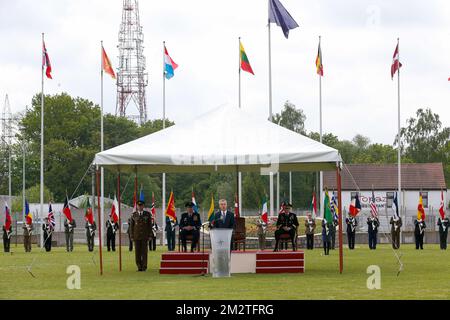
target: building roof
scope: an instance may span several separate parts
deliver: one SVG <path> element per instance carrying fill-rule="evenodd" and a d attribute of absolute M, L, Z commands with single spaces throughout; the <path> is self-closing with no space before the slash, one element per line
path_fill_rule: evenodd
<path fill-rule="evenodd" d="M 343 166 L 342 175 L 342 190 L 371 190 L 373 186 L 373 190 L 397 190 L 398 186 L 398 168 L 396 164 L 351 164 Z M 409 163 L 401 165 L 401 187 L 405 190 L 435 190 L 446 189 L 446 185 L 442 163 Z M 331 189 L 337 189 L 336 180 L 336 173 L 328 171 L 323 173 L 324 177 L 324 187 Z"/>

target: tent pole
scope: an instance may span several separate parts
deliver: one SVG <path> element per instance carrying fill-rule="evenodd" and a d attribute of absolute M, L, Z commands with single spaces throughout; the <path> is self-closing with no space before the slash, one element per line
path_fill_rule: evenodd
<path fill-rule="evenodd" d="M 118 202 L 119 222 L 119 270 L 121 273 L 122 269 L 122 259 L 121 248 L 122 244 L 121 239 L 121 202 L 120 183 L 120 175 L 121 177 L 120 170 L 119 170 L 117 178 L 117 186 Z"/>
<path fill-rule="evenodd" d="M 343 231 L 342 227 L 343 223 L 342 218 L 343 213 L 342 210 L 342 198 L 341 177 L 341 168 L 340 170 L 341 163 L 337 163 L 336 173 L 337 179 L 338 199 L 339 221 L 339 270 L 341 275 L 343 271 Z"/>
<path fill-rule="evenodd" d="M 102 228 L 101 217 L 100 196 L 99 188 L 100 186 L 100 173 L 97 166 L 96 171 L 96 178 L 97 196 L 98 206 L 97 204 L 98 214 L 98 218 L 99 226 L 98 230 L 99 244 L 99 250 L 100 270 L 100 275 L 103 275 L 103 269 L 102 248 Z"/>

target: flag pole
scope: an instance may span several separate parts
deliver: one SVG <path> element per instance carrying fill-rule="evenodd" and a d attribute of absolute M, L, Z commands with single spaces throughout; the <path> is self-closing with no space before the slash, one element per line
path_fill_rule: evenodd
<path fill-rule="evenodd" d="M 123 271 L 122 270 L 122 253 L 121 249 L 122 245 L 121 232 L 121 201 L 120 182 L 121 174 L 120 169 L 119 169 L 117 177 L 117 184 L 118 204 L 118 208 L 119 218 L 118 216 L 119 227 L 118 232 L 119 230 L 119 272 Z"/>
<path fill-rule="evenodd" d="M 42 60 L 41 69 L 41 138 L 40 171 L 40 218 L 42 219 L 43 215 L 44 189 L 44 64 Z M 43 247 L 43 235 L 42 228 L 39 228 L 40 236 L 40 246 Z M 44 33 L 42 33 L 42 46 L 44 45 Z M 44 48 L 42 47 L 42 51 Z M 44 52 L 41 53 L 44 54 Z"/>
<path fill-rule="evenodd" d="M 401 196 L 401 139 L 400 118 L 400 67 L 399 42 L 399 38 L 397 38 L 398 56 L 398 60 L 399 66 L 397 71 L 398 73 L 398 200 L 398 204 L 400 211 L 400 216 L 401 214 L 402 203 L 401 201 L 402 197 Z"/>
<path fill-rule="evenodd" d="M 270 22 L 270 18 L 268 21 L 268 37 L 269 69 L 269 121 L 272 122 L 272 76 L 271 55 L 271 39 Z M 273 172 L 269 172 L 270 182 L 270 201 L 270 216 L 274 216 L 274 181 Z"/>
<path fill-rule="evenodd" d="M 101 151 L 104 151 L 104 130 L 103 111 L 103 107 L 104 103 L 103 98 L 104 95 L 103 90 L 103 73 L 104 75 L 103 66 L 103 61 L 102 59 L 101 68 L 101 123 L 101 136 L 100 141 L 101 139 L 100 148 L 101 146 Z M 102 166 L 100 169 L 100 202 L 101 214 L 99 222 L 102 226 L 104 222 L 104 169 Z M 101 41 L 102 58 L 103 60 L 103 41 Z M 99 241 L 99 245 L 101 245 L 102 241 Z M 99 233 L 99 237 L 101 236 Z"/>
<path fill-rule="evenodd" d="M 165 231 L 166 222 L 165 218 L 166 198 L 166 176 L 165 171 L 162 175 L 162 224 L 163 228 L 162 237 L 162 246 L 164 246 L 165 240 Z M 163 129 L 164 131 L 166 125 L 165 106 L 165 41 L 163 41 L 163 94 Z"/>
<path fill-rule="evenodd" d="M 99 251 L 100 269 L 100 275 L 103 275 L 103 265 L 102 246 L 102 230 L 101 215 L 100 200 L 98 197 L 99 177 L 99 172 L 98 167 L 97 165 L 96 172 L 96 183 L 97 193 L 98 209 L 97 207 L 98 212 L 98 216 L 99 226 L 98 230 L 99 234 Z"/>
<path fill-rule="evenodd" d="M 239 107 L 241 110 L 241 54 L 240 47 L 241 43 L 240 39 L 242 39 L 240 37 L 238 38 L 239 42 L 238 54 L 239 60 L 239 64 L 238 68 L 239 72 Z M 238 173 L 238 198 L 239 214 L 241 214 L 241 210 L 242 208 L 241 204 L 242 194 L 242 173 L 240 170 Z"/>
<path fill-rule="evenodd" d="M 322 77 L 319 73 L 319 102 L 320 122 L 320 143 L 323 143 L 322 119 L 322 86 L 321 81 Z M 320 179 L 319 186 L 320 190 L 319 192 L 320 196 L 319 207 L 319 211 L 321 216 L 324 217 L 324 209 L 322 203 L 322 199 L 324 199 L 323 194 L 323 171 L 320 171 Z M 319 49 L 321 45 L 321 37 L 319 34 Z M 320 60 L 322 60 L 322 57 L 320 57 Z M 322 63 L 322 61 L 319 62 Z"/>

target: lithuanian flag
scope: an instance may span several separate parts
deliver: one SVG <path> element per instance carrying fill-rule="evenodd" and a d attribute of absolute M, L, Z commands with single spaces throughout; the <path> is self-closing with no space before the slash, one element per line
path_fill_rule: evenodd
<path fill-rule="evenodd" d="M 254 75 L 254 73 L 251 66 L 245 51 L 243 46 L 240 40 L 239 39 L 240 49 L 240 67 L 241 69 Z"/>
<path fill-rule="evenodd" d="M 214 220 L 214 199 L 212 195 L 211 198 L 211 203 L 210 208 L 208 212 L 208 221 L 211 222 Z"/>
<path fill-rule="evenodd" d="M 425 211 L 423 205 L 423 203 L 422 194 L 420 193 L 418 208 L 417 217 L 418 220 L 425 220 Z"/>
<path fill-rule="evenodd" d="M 170 195 L 168 203 L 165 214 L 165 216 L 169 217 L 172 221 L 175 221 L 176 219 L 176 213 L 174 201 L 174 196 L 172 191 L 170 194 Z"/>

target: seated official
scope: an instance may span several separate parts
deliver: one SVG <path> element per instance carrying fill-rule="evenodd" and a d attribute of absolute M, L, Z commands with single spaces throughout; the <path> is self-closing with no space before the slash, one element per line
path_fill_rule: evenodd
<path fill-rule="evenodd" d="M 194 206 L 195 206 L 193 202 L 189 201 L 185 205 L 187 211 L 182 214 L 179 225 L 181 243 L 182 241 L 183 252 L 187 251 L 186 237 L 191 234 L 192 238 L 191 252 L 193 252 L 196 247 L 200 237 L 200 233 L 201 221 L 200 215 L 194 211 Z"/>
<path fill-rule="evenodd" d="M 276 242 L 274 251 L 278 251 L 278 246 L 281 235 L 288 234 L 290 238 L 292 243 L 293 251 L 296 251 L 296 243 L 295 238 L 297 233 L 297 229 L 299 224 L 296 214 L 290 212 L 292 205 L 286 201 L 282 203 L 282 212 L 278 215 L 277 224 L 276 223 L 277 229 L 275 232 L 275 236 Z"/>
<path fill-rule="evenodd" d="M 220 210 L 215 213 L 214 218 L 210 225 L 210 228 L 224 228 L 233 229 L 235 224 L 234 214 L 231 211 L 227 210 L 227 202 L 225 199 L 221 199 L 220 201 L 219 199 L 219 204 Z"/>

